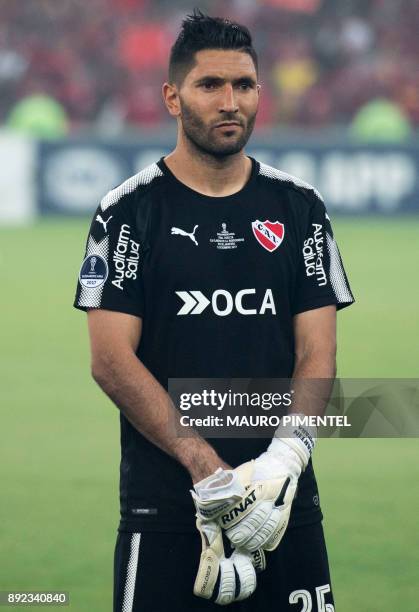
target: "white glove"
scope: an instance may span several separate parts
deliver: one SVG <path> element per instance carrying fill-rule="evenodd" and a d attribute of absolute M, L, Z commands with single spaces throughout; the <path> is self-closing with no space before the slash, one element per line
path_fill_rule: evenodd
<path fill-rule="evenodd" d="M 217 470 L 214 474 L 195 485 L 195 493 L 192 492 L 199 517 L 205 520 L 215 521 L 220 525 L 235 548 L 252 552 L 258 549 L 273 550 L 279 545 L 288 524 L 293 500 L 297 489 L 298 478 L 307 465 L 315 442 L 315 429 L 280 425 L 268 449 L 255 460 L 241 465 L 234 470 Z"/>
<path fill-rule="evenodd" d="M 240 601 L 250 596 L 256 590 L 256 572 L 265 569 L 265 557 L 263 551 L 258 551 L 252 555 L 247 552 L 234 551 L 229 559 L 225 557 L 222 530 L 215 521 L 203 521 L 198 517 L 196 526 L 200 532 L 202 544 L 202 549 L 198 571 L 195 582 L 193 591 L 196 596 L 211 599 L 217 604 L 226 605 L 236 601 Z"/>

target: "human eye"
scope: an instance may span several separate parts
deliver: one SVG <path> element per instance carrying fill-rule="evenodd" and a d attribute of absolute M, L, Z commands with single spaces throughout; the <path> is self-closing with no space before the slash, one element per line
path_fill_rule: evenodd
<path fill-rule="evenodd" d="M 204 90 L 209 91 L 215 90 L 219 85 L 219 82 L 214 79 L 208 79 L 201 82 L 200 85 Z"/>
<path fill-rule="evenodd" d="M 238 88 L 242 91 L 248 91 L 254 88 L 254 82 L 248 79 L 243 79 L 238 82 Z"/>

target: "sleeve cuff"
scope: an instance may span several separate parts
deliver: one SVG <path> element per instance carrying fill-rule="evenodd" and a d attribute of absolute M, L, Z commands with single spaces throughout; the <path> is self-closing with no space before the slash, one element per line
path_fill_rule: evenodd
<path fill-rule="evenodd" d="M 337 310 L 340 310 L 346 307 L 351 305 L 356 300 L 345 301 L 339 302 L 335 296 L 329 296 L 323 296 L 309 300 L 300 304 L 293 309 L 293 315 L 299 314 L 303 312 L 327 306 L 331 305 L 335 305 Z"/>
<path fill-rule="evenodd" d="M 78 305 L 75 301 L 73 305 L 76 309 L 86 312 L 90 310 L 107 310 L 115 312 L 120 312 L 125 314 L 129 314 L 141 318 L 144 316 L 143 310 L 136 305 L 132 304 L 119 304 L 117 305 L 103 304 L 99 307 L 86 307 Z"/>

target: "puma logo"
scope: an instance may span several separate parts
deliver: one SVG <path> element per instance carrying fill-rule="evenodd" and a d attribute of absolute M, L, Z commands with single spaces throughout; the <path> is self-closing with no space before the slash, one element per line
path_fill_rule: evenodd
<path fill-rule="evenodd" d="M 98 222 L 103 225 L 105 232 L 107 232 L 107 225 L 109 222 L 113 217 L 111 215 L 105 222 L 103 219 L 101 216 L 102 215 L 97 215 L 95 220 Z"/>
<path fill-rule="evenodd" d="M 198 247 L 198 243 L 194 235 L 196 230 L 199 226 L 195 224 L 193 231 L 189 233 L 181 229 L 176 227 L 172 227 L 171 230 L 171 234 L 174 235 L 188 236 L 194 243 Z"/>

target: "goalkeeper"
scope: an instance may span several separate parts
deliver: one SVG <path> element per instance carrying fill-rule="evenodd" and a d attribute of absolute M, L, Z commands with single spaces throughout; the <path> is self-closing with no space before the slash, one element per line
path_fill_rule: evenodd
<path fill-rule="evenodd" d="M 93 377 L 120 410 L 121 444 L 120 483 L 120 520 L 114 558 L 114 612 L 197 612 L 221 609 L 272 612 L 291 610 L 334 611 L 318 491 L 311 458 L 317 432 L 303 427 L 280 427 L 272 440 L 202 439 L 196 432 L 189 438 L 179 438 L 169 425 L 178 414 L 167 393 L 169 378 L 293 378 L 294 410 L 303 414 L 320 414 L 325 406 L 308 398 L 303 379 L 334 379 L 336 311 L 354 302 L 321 195 L 311 186 L 243 153 L 256 119 L 260 94 L 257 57 L 247 28 L 197 12 L 186 19 L 171 52 L 168 81 L 162 88 L 167 111 L 177 121 L 178 139 L 175 149 L 105 195 L 94 214 L 79 275 L 75 307 L 88 312 Z"/>

